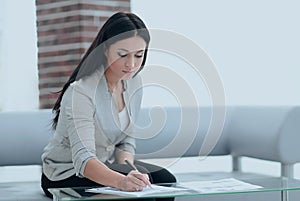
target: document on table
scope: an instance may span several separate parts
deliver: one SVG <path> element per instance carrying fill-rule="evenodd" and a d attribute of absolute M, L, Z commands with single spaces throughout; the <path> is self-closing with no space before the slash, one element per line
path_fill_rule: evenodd
<path fill-rule="evenodd" d="M 239 191 L 252 190 L 260 188 L 262 188 L 261 186 L 255 185 L 242 181 L 232 178 L 228 178 L 224 179 L 206 181 L 197 181 L 185 182 L 178 185 L 192 190 L 194 190 L 201 193 L 210 193 L 229 192 L 234 192 Z"/>
<path fill-rule="evenodd" d="M 152 186 L 150 187 L 146 187 L 141 191 L 132 192 L 122 191 L 115 188 L 109 187 L 103 187 L 87 189 L 86 192 L 94 193 L 109 194 L 124 196 L 131 197 L 138 197 L 154 195 L 167 195 L 172 193 L 172 195 L 178 193 L 183 192 L 188 190 L 183 188 L 172 187 L 160 186 L 152 184 Z"/>

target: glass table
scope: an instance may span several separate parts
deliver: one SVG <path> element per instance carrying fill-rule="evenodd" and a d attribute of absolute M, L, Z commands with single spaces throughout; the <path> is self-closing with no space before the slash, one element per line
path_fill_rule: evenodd
<path fill-rule="evenodd" d="M 264 178 L 242 179 L 236 178 L 240 181 L 248 183 L 253 185 L 257 185 L 262 188 L 250 189 L 236 190 L 216 191 L 202 192 L 194 190 L 189 188 L 185 188 L 185 190 L 175 192 L 155 194 L 151 194 L 140 197 L 127 197 L 116 195 L 96 193 L 92 193 L 85 191 L 92 188 L 72 187 L 74 188 L 54 188 L 49 190 L 53 195 L 53 201 L 84 201 L 107 200 L 147 200 L 151 200 L 150 198 L 164 198 L 180 198 L 180 200 L 190 200 L 191 196 L 210 196 L 234 194 L 251 193 L 274 192 L 279 192 L 281 197 L 279 200 L 284 201 L 289 201 L 288 193 L 291 191 L 295 191 L 300 190 L 300 180 L 293 179 L 289 178 L 279 177 L 268 177 Z M 160 184 L 158 185 L 165 186 L 169 186 L 182 189 L 185 185 L 185 181 L 181 183 Z M 186 197 L 186 199 L 182 198 Z"/>

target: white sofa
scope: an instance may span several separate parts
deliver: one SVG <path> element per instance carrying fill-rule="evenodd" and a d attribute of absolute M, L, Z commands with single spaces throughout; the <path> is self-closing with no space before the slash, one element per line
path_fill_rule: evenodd
<path fill-rule="evenodd" d="M 184 181 L 199 180 L 226 176 L 231 177 L 237 175 L 241 178 L 245 177 L 265 177 L 263 175 L 241 172 L 241 157 L 244 156 L 273 161 L 280 163 L 282 176 L 293 177 L 293 164 L 300 162 L 300 122 L 300 106 L 227 106 L 224 125 L 222 133 L 214 133 L 214 127 L 220 126 L 211 121 L 213 113 L 211 107 L 187 108 L 156 108 L 152 109 L 144 108 L 136 122 L 142 135 L 137 137 L 137 157 L 142 159 L 157 158 L 167 158 L 195 156 L 199 156 L 199 153 L 205 154 L 211 149 L 208 156 L 232 155 L 233 167 L 232 172 L 227 174 L 211 173 L 192 173 L 188 172 L 176 174 L 178 181 Z M 39 110 L 27 112 L 0 112 L 0 166 L 41 165 L 41 154 L 44 147 L 52 136 L 51 123 L 52 114 L 51 110 Z M 13 200 L 23 201 L 50 200 L 43 195 L 39 182 L 2 182 L 0 177 L 0 200 L 6 201 Z M 245 195 L 232 197 L 226 195 L 213 197 L 203 197 L 202 200 L 259 200 Z M 280 199 L 276 193 L 270 196 L 270 200 Z M 210 138 L 206 134 L 210 128 L 214 137 Z M 200 200 L 191 196 L 191 200 Z"/>

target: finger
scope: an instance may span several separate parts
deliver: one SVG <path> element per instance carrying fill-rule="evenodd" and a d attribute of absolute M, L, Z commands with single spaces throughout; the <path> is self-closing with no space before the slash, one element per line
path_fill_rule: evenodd
<path fill-rule="evenodd" d="M 151 187 L 151 183 L 149 179 L 149 175 L 147 174 L 143 174 L 138 171 L 132 170 L 134 171 L 129 172 L 128 176 L 129 175 L 132 175 L 140 180 L 144 183 L 143 186 L 143 187 L 147 186 Z"/>
<path fill-rule="evenodd" d="M 144 181 L 142 179 L 141 174 L 132 174 L 130 175 L 129 176 L 130 182 L 131 182 L 136 185 L 138 186 L 145 187 L 146 185 Z"/>
<path fill-rule="evenodd" d="M 143 174 L 138 172 L 139 173 L 133 173 L 133 175 L 141 181 L 143 182 L 145 188 L 146 185 L 147 186 L 151 187 L 151 182 L 149 180 L 149 176 L 147 174 Z"/>
<path fill-rule="evenodd" d="M 146 178 L 146 182 L 147 180 L 146 184 L 147 186 L 152 187 L 152 185 L 150 181 L 149 176 L 148 174 L 144 174 Z"/>
<path fill-rule="evenodd" d="M 151 187 L 151 184 L 150 179 L 148 174 L 144 174 L 146 177 L 149 183 L 148 184 L 149 187 Z"/>
<path fill-rule="evenodd" d="M 143 187 L 137 186 L 135 187 L 135 191 L 142 191 L 143 189 Z"/>
<path fill-rule="evenodd" d="M 133 182 L 132 182 L 130 178 L 128 178 L 126 183 L 127 183 L 125 190 L 124 188 L 123 190 L 131 192 L 138 191 L 141 189 L 143 189 L 143 187 L 139 187 L 139 185 L 138 185 Z"/>
<path fill-rule="evenodd" d="M 121 189 L 120 190 L 128 191 L 131 192 L 138 191 L 143 189 L 143 185 L 144 185 L 142 181 L 135 177 L 131 174 L 131 175 L 128 174 L 123 180 L 123 184 Z M 136 183 L 140 183 L 141 184 L 136 184 Z"/>

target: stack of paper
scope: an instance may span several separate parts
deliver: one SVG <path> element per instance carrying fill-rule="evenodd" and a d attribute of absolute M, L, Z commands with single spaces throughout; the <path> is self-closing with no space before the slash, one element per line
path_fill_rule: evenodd
<path fill-rule="evenodd" d="M 224 179 L 207 181 L 199 181 L 185 182 L 180 184 L 182 187 L 194 190 L 201 193 L 209 193 L 228 192 L 238 192 L 248 190 L 252 190 L 260 188 L 262 188 L 261 186 L 255 185 L 248 183 L 232 178 L 228 178 Z"/>
<path fill-rule="evenodd" d="M 150 187 L 145 187 L 142 191 L 132 192 L 122 191 L 115 188 L 109 187 L 104 187 L 88 189 L 87 188 L 86 192 L 97 193 L 106 194 L 110 194 L 123 196 L 132 197 L 138 197 L 156 195 L 167 195 L 171 194 L 174 195 L 177 193 L 182 192 L 187 190 L 182 188 L 170 187 L 160 186 L 152 184 L 152 186 Z"/>
<path fill-rule="evenodd" d="M 224 179 L 207 181 L 196 181 L 180 183 L 175 186 L 177 187 L 173 187 L 159 186 L 153 184 L 151 188 L 149 187 L 144 188 L 142 191 L 134 192 L 128 192 L 119 190 L 115 188 L 108 187 L 104 187 L 87 189 L 86 192 L 106 194 L 110 194 L 129 197 L 144 197 L 156 195 L 158 196 L 163 195 L 173 195 L 175 196 L 180 194 L 182 195 L 184 194 L 195 193 L 195 191 L 200 194 L 218 193 L 225 192 L 238 192 L 252 190 L 262 188 L 261 186 L 255 185 L 248 183 L 232 178 L 228 178 Z"/>

